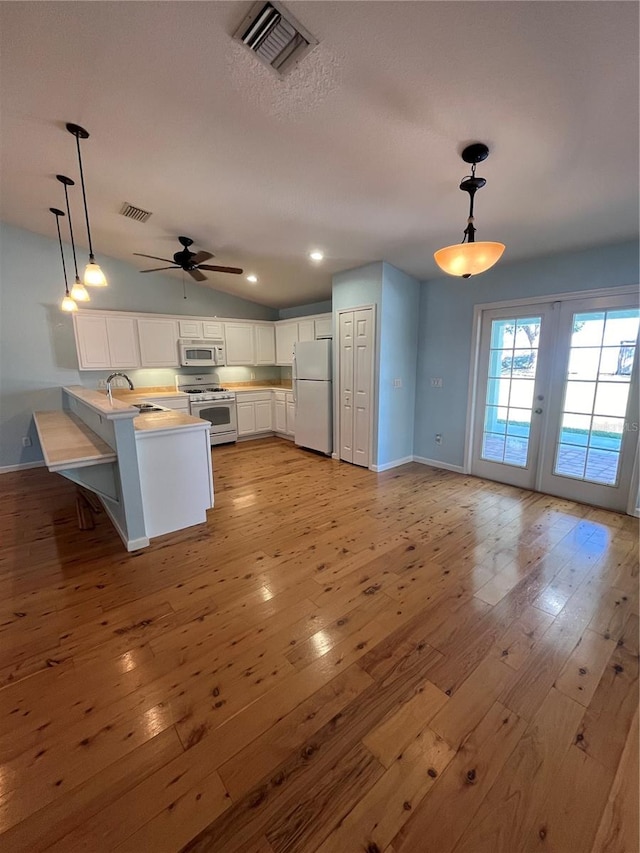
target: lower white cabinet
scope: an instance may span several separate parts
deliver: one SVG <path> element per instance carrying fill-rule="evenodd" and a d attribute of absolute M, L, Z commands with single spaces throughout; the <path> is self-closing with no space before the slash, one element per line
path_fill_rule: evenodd
<path fill-rule="evenodd" d="M 178 325 L 174 319 L 161 319 L 141 318 L 137 320 L 140 349 L 141 367 L 179 367 L 178 350 Z"/>
<path fill-rule="evenodd" d="M 272 412 L 271 399 L 267 400 L 254 402 L 255 412 L 255 416 L 256 432 L 268 432 L 272 431 Z"/>
<path fill-rule="evenodd" d="M 295 403 L 292 394 L 287 394 L 286 405 L 286 433 L 290 435 L 295 435 Z"/>
<path fill-rule="evenodd" d="M 272 392 L 267 390 L 262 392 L 248 392 L 244 394 L 237 394 L 236 401 L 237 422 L 238 436 L 241 437 L 273 431 L 272 406 Z"/>
<path fill-rule="evenodd" d="M 237 428 L 238 436 L 252 435 L 256 433 L 255 403 L 252 401 L 241 402 L 236 400 Z"/>
<path fill-rule="evenodd" d="M 285 434 L 287 430 L 286 423 L 286 402 L 284 398 L 282 399 L 275 399 L 274 404 L 274 431 L 278 433 Z"/>

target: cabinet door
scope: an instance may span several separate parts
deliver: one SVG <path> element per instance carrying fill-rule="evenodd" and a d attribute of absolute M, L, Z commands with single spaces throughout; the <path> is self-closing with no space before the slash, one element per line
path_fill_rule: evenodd
<path fill-rule="evenodd" d="M 255 403 L 250 401 L 245 402 L 237 402 L 236 406 L 237 414 L 237 427 L 238 435 L 241 436 L 253 434 L 257 431 L 256 426 Z"/>
<path fill-rule="evenodd" d="M 331 338 L 333 334 L 332 327 L 332 316 L 331 314 L 319 318 L 314 321 L 315 333 L 315 339 Z"/>
<path fill-rule="evenodd" d="M 293 361 L 293 355 L 294 345 L 298 338 L 298 323 L 276 324 L 275 328 L 276 348 L 276 363 L 279 364 L 291 365 Z"/>
<path fill-rule="evenodd" d="M 285 400 L 278 400 L 276 399 L 274 403 L 275 423 L 275 431 L 283 434 L 287 433 L 286 406 Z"/>
<path fill-rule="evenodd" d="M 134 318 L 106 318 L 106 323 L 110 362 L 110 366 L 116 368 L 131 368 L 140 366 L 140 360 L 136 322 Z"/>
<path fill-rule="evenodd" d="M 227 366 L 236 366 L 253 365 L 255 362 L 255 355 L 253 329 L 253 324 L 245 323 L 225 323 L 226 359 Z"/>
<path fill-rule="evenodd" d="M 314 320 L 303 320 L 298 322 L 298 341 L 313 341 L 315 338 L 315 324 Z"/>
<path fill-rule="evenodd" d="M 177 367 L 179 363 L 177 342 L 178 338 L 178 324 L 173 320 L 141 318 L 138 323 L 141 363 L 141 367 Z"/>
<path fill-rule="evenodd" d="M 256 349 L 255 356 L 255 363 L 258 365 L 275 365 L 275 342 L 274 329 L 273 325 L 255 325 L 255 343 Z"/>
<path fill-rule="evenodd" d="M 203 327 L 203 338 L 211 340 L 223 340 L 224 336 L 223 322 L 203 321 L 202 325 Z"/>
<path fill-rule="evenodd" d="M 254 405 L 255 407 L 255 423 L 257 432 L 272 431 L 272 409 L 271 400 L 266 401 L 256 401 Z"/>
<path fill-rule="evenodd" d="M 295 435 L 295 404 L 292 399 L 288 394 L 286 405 L 286 424 L 287 428 L 286 432 L 291 435 Z"/>
<path fill-rule="evenodd" d="M 186 339 L 201 339 L 203 336 L 203 325 L 201 321 L 193 320 L 178 320 L 179 332 L 179 337 Z"/>
<path fill-rule="evenodd" d="M 80 370 L 88 370 L 107 369 L 111 367 L 107 331 L 106 318 L 83 315 L 75 315 L 73 318 L 79 366 Z"/>

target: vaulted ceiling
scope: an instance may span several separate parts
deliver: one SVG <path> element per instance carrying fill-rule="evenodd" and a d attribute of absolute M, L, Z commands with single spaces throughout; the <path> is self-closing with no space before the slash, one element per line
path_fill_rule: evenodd
<path fill-rule="evenodd" d="M 458 241 L 465 225 L 467 197 L 456 188 L 467 169 L 458 156 L 465 143 L 478 139 L 490 145 L 491 156 L 478 170 L 488 183 L 476 199 L 477 239 L 499 240 L 507 244 L 504 261 L 634 237 L 638 224 L 638 5 L 625 2 L 294 2 L 285 4 L 320 43 L 290 74 L 281 79 L 232 37 L 251 2 L 51 2 L 0 2 L 1 217 L 9 222 L 52 237 L 54 224 L 48 208 L 63 201 L 55 173 L 77 174 L 75 141 L 63 128 L 68 120 L 85 126 L 92 135 L 83 145 L 94 246 L 98 254 L 126 259 L 141 269 L 147 265 L 133 251 L 166 257 L 178 249 L 177 234 L 193 236 L 196 247 L 215 251 L 216 263 L 241 266 L 260 277 L 255 286 L 242 277 L 213 274 L 207 284 L 278 308 L 328 297 L 332 272 L 382 258 L 424 280 L 437 274 L 432 251 Z M 125 201 L 153 212 L 146 225 L 124 218 L 118 212 Z M 74 200 L 76 230 L 84 241 L 79 193 Z M 326 260 L 314 266 L 307 257 L 311 249 L 324 249 Z"/>

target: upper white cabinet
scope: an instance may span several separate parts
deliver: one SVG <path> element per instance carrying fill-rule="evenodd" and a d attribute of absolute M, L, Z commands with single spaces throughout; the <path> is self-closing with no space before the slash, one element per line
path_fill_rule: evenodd
<path fill-rule="evenodd" d="M 192 319 L 178 319 L 179 337 L 183 339 L 197 339 L 222 340 L 224 336 L 223 322 Z"/>
<path fill-rule="evenodd" d="M 250 323 L 225 323 L 226 359 L 226 364 L 230 366 L 236 366 L 253 365 L 255 361 L 254 325 Z"/>
<path fill-rule="evenodd" d="M 276 324 L 275 329 L 276 357 L 276 364 L 281 365 L 291 365 L 293 360 L 293 355 L 294 345 L 298 338 L 298 325 L 295 321 L 294 322 L 280 323 Z"/>
<path fill-rule="evenodd" d="M 178 325 L 174 319 L 159 319 L 141 318 L 137 320 L 138 328 L 141 363 L 141 367 L 177 367 L 179 364 L 177 343 L 178 339 Z"/>
<path fill-rule="evenodd" d="M 332 314 L 329 314 L 324 316 L 316 318 L 314 322 L 315 332 L 315 339 L 331 338 L 333 334 Z"/>
<path fill-rule="evenodd" d="M 313 319 L 298 320 L 298 341 L 313 341 L 315 338 L 315 324 Z"/>
<path fill-rule="evenodd" d="M 274 365 L 276 361 L 275 354 L 275 334 L 273 324 L 256 324 L 254 328 L 255 334 L 255 365 Z"/>
<path fill-rule="evenodd" d="M 114 368 L 131 368 L 140 366 L 137 332 L 134 318 L 124 317 L 108 317 L 101 315 L 94 316 L 87 314 L 73 316 L 79 365 L 81 370 L 98 370 Z"/>

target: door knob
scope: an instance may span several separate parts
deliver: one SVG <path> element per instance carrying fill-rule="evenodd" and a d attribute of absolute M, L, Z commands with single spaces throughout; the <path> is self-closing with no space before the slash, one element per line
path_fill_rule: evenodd
<path fill-rule="evenodd" d="M 541 414 L 543 410 L 541 408 L 537 408 L 533 411 L 537 414 Z"/>

